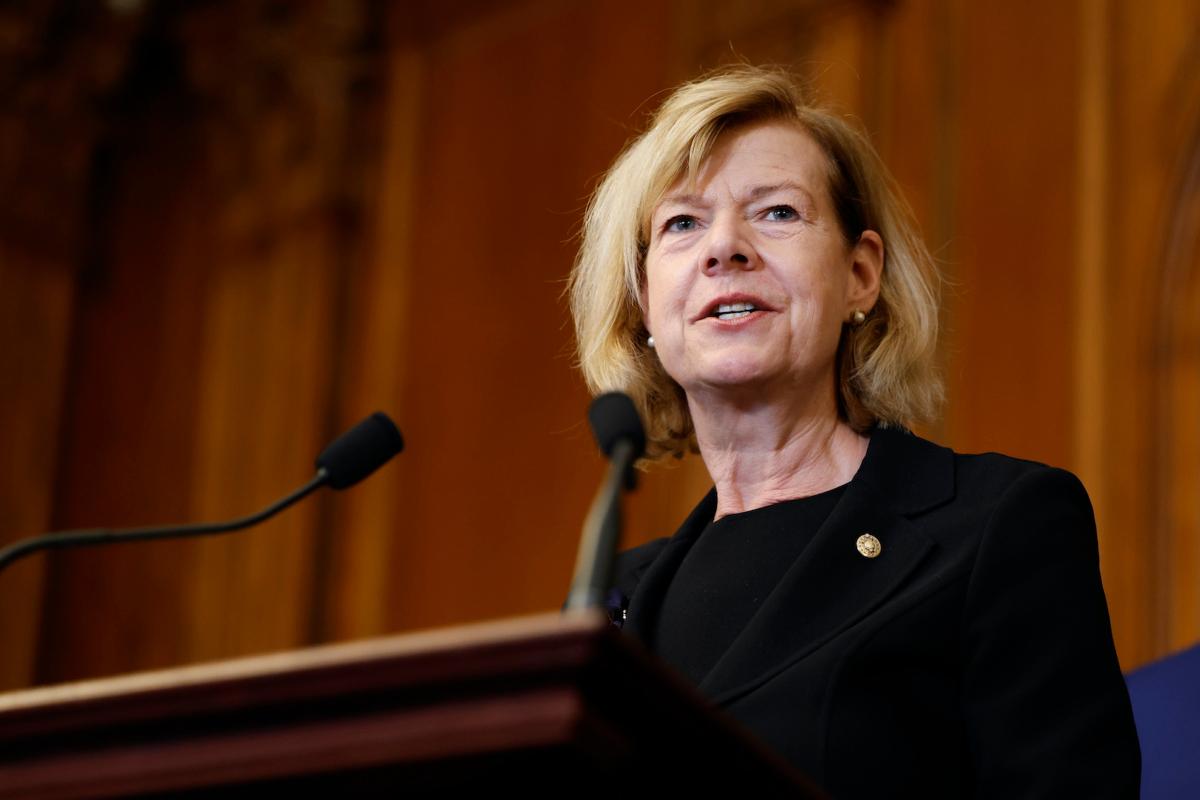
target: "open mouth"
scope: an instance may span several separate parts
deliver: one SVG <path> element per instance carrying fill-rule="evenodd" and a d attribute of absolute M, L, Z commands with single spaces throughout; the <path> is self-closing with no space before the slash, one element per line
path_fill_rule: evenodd
<path fill-rule="evenodd" d="M 718 305 L 708 316 L 721 320 L 733 320 L 749 316 L 753 312 L 760 309 L 752 303 L 746 302 L 736 302 L 738 303 L 722 304 Z"/>

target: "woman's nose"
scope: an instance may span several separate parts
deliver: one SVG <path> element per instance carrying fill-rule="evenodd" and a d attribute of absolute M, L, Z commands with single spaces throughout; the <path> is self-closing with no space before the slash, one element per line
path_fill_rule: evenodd
<path fill-rule="evenodd" d="M 746 229 L 746 221 L 736 217 L 722 215 L 714 220 L 709 230 L 705 249 L 702 253 L 702 270 L 707 273 L 715 273 L 724 270 L 736 269 L 747 270 L 757 268 L 758 260 Z"/>

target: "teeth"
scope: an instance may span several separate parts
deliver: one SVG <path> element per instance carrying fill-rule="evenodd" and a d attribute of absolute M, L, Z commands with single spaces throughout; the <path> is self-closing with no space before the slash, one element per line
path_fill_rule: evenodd
<path fill-rule="evenodd" d="M 744 302 L 729 304 L 720 304 L 715 311 L 715 315 L 718 319 L 725 320 L 729 320 L 741 318 L 747 316 L 752 312 L 756 310 L 755 304 Z"/>

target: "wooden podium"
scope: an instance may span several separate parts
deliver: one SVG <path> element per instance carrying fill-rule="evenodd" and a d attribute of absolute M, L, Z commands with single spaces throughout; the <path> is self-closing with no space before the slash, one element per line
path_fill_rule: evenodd
<path fill-rule="evenodd" d="M 246 796 L 287 791 L 343 796 L 444 797 L 449 793 L 514 793 L 518 797 L 635 797 L 735 791 L 749 797 L 821 797 L 820 792 L 615 629 L 600 615 L 560 615 L 556 613 L 25 691 L 0 696 L 0 797 L 55 798 L 126 796 Z"/>

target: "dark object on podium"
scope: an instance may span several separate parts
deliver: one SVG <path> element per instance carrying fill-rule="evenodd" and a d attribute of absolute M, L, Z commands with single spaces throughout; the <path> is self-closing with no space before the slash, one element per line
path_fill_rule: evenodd
<path fill-rule="evenodd" d="M 674 796 L 734 791 L 742 796 L 803 798 L 823 796 L 770 751 L 719 714 L 598 613 L 528 617 L 0 695 L 0 797 L 247 796 L 284 791 L 350 796 L 443 797 L 449 790 L 540 797 Z"/>

